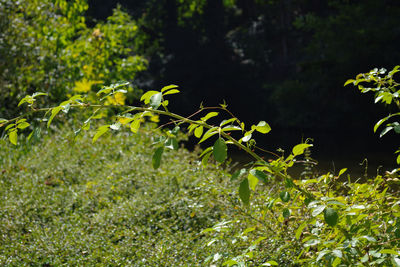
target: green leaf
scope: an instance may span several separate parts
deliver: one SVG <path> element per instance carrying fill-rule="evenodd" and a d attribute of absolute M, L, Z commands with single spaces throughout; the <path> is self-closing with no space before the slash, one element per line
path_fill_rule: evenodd
<path fill-rule="evenodd" d="M 158 147 L 155 151 L 152 157 L 152 164 L 154 169 L 158 169 L 160 167 L 162 155 L 164 150 L 164 147 L 162 146 L 160 147 Z"/>
<path fill-rule="evenodd" d="M 8 120 L 1 118 L 0 119 L 0 124 L 3 123 L 8 122 Z"/>
<path fill-rule="evenodd" d="M 396 161 L 398 165 L 399 164 L 400 166 L 400 153 L 397 157 Z"/>
<path fill-rule="evenodd" d="M 130 128 L 133 133 L 137 133 L 140 127 L 140 118 L 135 120 L 130 124 Z"/>
<path fill-rule="evenodd" d="M 204 122 L 205 122 L 209 119 L 218 115 L 220 113 L 216 112 L 208 112 L 210 113 L 206 114 L 207 115 L 203 117 L 200 119 Z"/>
<path fill-rule="evenodd" d="M 12 123 L 12 124 L 7 125 L 5 129 L 5 131 L 6 131 L 11 128 L 15 126 L 17 124 Z"/>
<path fill-rule="evenodd" d="M 224 139 L 220 138 L 218 138 L 215 142 L 213 148 L 213 153 L 215 160 L 222 163 L 223 162 L 224 162 L 227 157 L 227 146 Z"/>
<path fill-rule="evenodd" d="M 100 126 L 97 130 L 97 131 L 92 140 L 92 143 L 96 142 L 97 139 L 104 134 L 110 129 L 109 126 L 110 125 L 102 125 L 104 126 Z"/>
<path fill-rule="evenodd" d="M 14 129 L 10 131 L 9 132 L 9 140 L 12 144 L 17 145 L 18 140 L 18 136 L 17 131 L 18 130 Z"/>
<path fill-rule="evenodd" d="M 232 174 L 231 179 L 232 182 L 234 180 L 246 173 L 246 169 L 245 168 L 241 168 L 243 169 L 238 170 Z"/>
<path fill-rule="evenodd" d="M 288 208 L 285 208 L 284 210 L 283 208 L 282 215 L 285 219 L 288 219 L 290 217 L 291 213 L 291 212 Z"/>
<path fill-rule="evenodd" d="M 47 126 L 48 127 L 49 127 L 51 123 L 54 118 L 63 108 L 62 106 L 60 106 L 53 108 L 51 111 L 51 115 L 48 121 Z"/>
<path fill-rule="evenodd" d="M 204 134 L 202 138 L 199 142 L 199 144 L 206 140 L 212 136 L 218 133 L 217 128 L 218 127 L 213 127 L 211 128 Z"/>
<path fill-rule="evenodd" d="M 280 197 L 283 202 L 288 202 L 290 199 L 290 193 L 286 191 L 282 191 L 281 193 L 280 191 Z"/>
<path fill-rule="evenodd" d="M 380 138 L 390 131 L 391 130 L 394 128 L 391 126 L 389 126 L 387 127 L 383 130 L 382 131 L 380 134 Z"/>
<path fill-rule="evenodd" d="M 249 188 L 254 191 L 255 191 L 255 188 L 259 181 L 255 176 L 251 174 L 251 173 L 250 171 L 247 178 L 249 183 Z"/>
<path fill-rule="evenodd" d="M 224 120 L 220 123 L 220 127 L 221 127 L 227 124 L 237 120 L 236 118 L 230 118 L 232 119 Z"/>
<path fill-rule="evenodd" d="M 316 207 L 312 212 L 312 216 L 315 217 L 317 216 L 325 210 L 326 206 L 327 205 L 320 205 Z"/>
<path fill-rule="evenodd" d="M 24 121 L 24 122 L 19 123 L 17 126 L 17 128 L 22 129 L 24 129 L 30 126 L 30 124 L 29 123 Z"/>
<path fill-rule="evenodd" d="M 241 140 L 244 142 L 248 142 L 251 138 L 252 136 L 252 132 L 246 132 L 244 136 Z"/>
<path fill-rule="evenodd" d="M 269 124 L 264 121 L 260 121 L 255 128 L 255 130 L 261 133 L 265 134 L 271 131 L 271 126 L 270 128 Z"/>
<path fill-rule="evenodd" d="M 324 218 L 327 224 L 331 226 L 335 226 L 337 224 L 339 217 L 339 216 L 336 210 L 332 208 L 328 207 L 324 210 Z"/>
<path fill-rule="evenodd" d="M 140 101 L 144 101 L 145 104 L 149 104 L 150 103 L 150 99 L 153 95 L 161 93 L 157 91 L 148 91 L 144 94 L 143 94 L 140 100 Z"/>
<path fill-rule="evenodd" d="M 174 84 L 166 86 L 161 89 L 161 92 L 164 92 L 171 89 L 178 88 L 178 86 L 176 85 L 172 85 Z"/>
<path fill-rule="evenodd" d="M 342 168 L 344 169 L 341 169 L 338 175 L 339 178 L 341 175 L 347 171 L 347 168 Z"/>
<path fill-rule="evenodd" d="M 304 228 L 308 225 L 308 221 L 306 221 L 302 223 L 298 228 L 295 233 L 295 237 L 298 241 L 300 237 Z"/>
<path fill-rule="evenodd" d="M 180 91 L 176 89 L 172 89 L 174 90 L 170 90 L 162 94 L 165 95 L 163 96 L 173 94 L 180 93 Z"/>
<path fill-rule="evenodd" d="M 386 117 L 380 120 L 375 124 L 374 128 L 374 132 L 376 132 L 380 125 L 382 125 L 382 123 L 383 123 L 391 117 L 389 116 L 387 117 Z"/>
<path fill-rule="evenodd" d="M 303 154 L 305 149 L 312 146 L 311 144 L 307 144 L 303 143 L 305 144 L 299 144 L 295 146 L 292 150 L 293 155 L 295 156 Z"/>
<path fill-rule="evenodd" d="M 382 249 L 384 250 L 380 250 L 379 253 L 385 254 L 389 254 L 396 255 L 400 256 L 400 254 L 396 251 L 392 249 Z"/>
<path fill-rule="evenodd" d="M 201 157 L 207 153 L 211 153 L 212 151 L 212 147 L 209 147 L 207 148 L 201 153 L 199 157 Z"/>
<path fill-rule="evenodd" d="M 221 131 L 225 132 L 228 131 L 235 131 L 239 130 L 239 131 L 243 130 L 238 126 L 234 125 L 227 125 L 227 126 L 221 129 Z"/>
<path fill-rule="evenodd" d="M 242 201 L 245 205 L 249 205 L 250 201 L 249 203 L 250 196 L 249 183 L 247 178 L 246 178 L 240 183 L 239 190 L 239 196 Z"/>
<path fill-rule="evenodd" d="M 179 149 L 178 148 L 178 143 L 176 138 L 168 138 L 165 142 L 164 146 L 167 148 L 175 150 Z"/>
<path fill-rule="evenodd" d="M 265 184 L 269 183 L 268 182 L 267 179 L 267 175 L 263 172 L 257 169 L 251 169 L 250 172 L 250 174 L 254 176 L 259 180 L 263 182 Z"/>
<path fill-rule="evenodd" d="M 194 132 L 195 137 L 200 138 L 202 136 L 203 132 L 203 126 L 200 126 L 196 128 Z"/>
<path fill-rule="evenodd" d="M 344 84 L 344 86 L 348 86 L 347 85 L 354 82 L 356 80 L 352 79 L 347 80 Z"/>
<path fill-rule="evenodd" d="M 32 94 L 33 99 L 34 98 L 38 96 L 45 96 L 49 95 L 46 93 L 40 92 L 36 92 Z"/>
<path fill-rule="evenodd" d="M 153 109 L 157 109 L 161 104 L 162 97 L 162 93 L 161 92 L 156 94 L 155 94 L 150 97 L 150 105 Z"/>
<path fill-rule="evenodd" d="M 268 261 L 262 264 L 262 266 L 278 266 L 279 264 L 275 261 L 271 260 L 269 261 Z"/>
<path fill-rule="evenodd" d="M 207 153 L 203 156 L 202 160 L 202 164 L 204 167 L 207 166 L 208 161 L 210 156 L 211 156 L 212 152 L 211 151 Z"/>

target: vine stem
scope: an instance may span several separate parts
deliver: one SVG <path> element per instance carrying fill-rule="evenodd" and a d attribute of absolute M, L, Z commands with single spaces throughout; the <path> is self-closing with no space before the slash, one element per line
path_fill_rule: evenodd
<path fill-rule="evenodd" d="M 86 107 L 97 108 L 96 112 L 101 109 L 109 107 L 122 108 L 127 108 L 127 110 L 123 112 L 124 114 L 130 112 L 134 111 L 143 112 L 151 112 L 156 114 L 165 116 L 173 118 L 177 120 L 185 123 L 198 125 L 208 129 L 215 127 L 206 123 L 202 121 L 196 121 L 189 118 L 192 117 L 207 109 L 219 109 L 228 112 L 232 117 L 238 119 L 229 111 L 223 107 L 203 107 L 199 110 L 187 117 L 182 116 L 171 112 L 166 110 L 165 111 L 151 108 L 144 107 L 140 107 L 125 105 L 107 105 L 93 104 L 87 103 L 85 104 L 73 104 L 69 107 L 85 108 Z M 219 131 L 221 136 L 228 140 L 237 147 L 253 157 L 259 163 L 272 169 L 270 164 L 261 157 L 256 153 L 246 146 L 228 134 L 222 131 Z M 12 119 L 6 121 L 2 125 L 8 124 L 35 113 L 42 112 L 47 112 L 53 109 L 55 107 L 50 107 L 48 108 L 44 108 L 34 109 L 22 115 Z M 291 183 L 295 186 L 294 187 L 305 195 L 310 198 L 315 198 L 312 194 L 295 183 Z M 278 171 L 274 171 L 275 175 L 284 180 L 289 177 L 288 176 Z"/>

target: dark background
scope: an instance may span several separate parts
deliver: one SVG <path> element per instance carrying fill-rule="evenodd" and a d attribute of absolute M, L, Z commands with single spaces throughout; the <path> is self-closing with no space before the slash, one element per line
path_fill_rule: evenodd
<path fill-rule="evenodd" d="M 144 42 L 141 50 L 150 60 L 150 69 L 135 81 L 143 89 L 156 89 L 172 83 L 180 86 L 182 93 L 171 101 L 172 110 L 184 114 L 192 114 L 202 101 L 207 106 L 217 105 L 225 99 L 230 110 L 248 125 L 263 120 L 267 121 L 273 129 L 269 135 L 257 137 L 259 144 L 271 150 L 281 147 L 287 149 L 309 136 L 314 139 L 314 156 L 324 161 L 343 161 L 355 166 L 367 156 L 373 164 L 394 165 L 394 152 L 398 144 L 393 135 L 381 138 L 372 132 L 374 123 L 389 112 L 392 108 L 374 104 L 372 95 L 362 95 L 352 86 L 343 87 L 344 82 L 359 73 L 382 67 L 389 69 L 400 63 L 400 0 L 368 0 L 356 1 L 334 0 L 283 0 L 279 1 L 233 0 L 90 0 L 87 15 L 88 22 L 92 24 L 109 16 L 118 3 L 139 23 Z"/>

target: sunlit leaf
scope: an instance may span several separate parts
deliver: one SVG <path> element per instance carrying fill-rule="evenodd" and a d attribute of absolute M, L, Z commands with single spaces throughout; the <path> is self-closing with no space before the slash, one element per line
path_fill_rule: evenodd
<path fill-rule="evenodd" d="M 178 86 L 176 85 L 172 85 L 174 84 L 166 86 L 161 89 L 161 92 L 164 92 L 171 89 L 178 88 Z"/>
<path fill-rule="evenodd" d="M 47 123 L 47 127 L 49 127 L 51 123 L 54 118 L 63 108 L 62 106 L 60 106 L 53 108 L 51 111 L 51 115 Z"/>
<path fill-rule="evenodd" d="M 140 127 L 140 119 L 136 119 L 130 124 L 130 128 L 133 133 L 137 133 Z"/>
<path fill-rule="evenodd" d="M 17 126 L 17 128 L 22 129 L 24 129 L 30 126 L 30 124 L 29 123 L 24 121 L 24 122 L 19 123 Z"/>
<path fill-rule="evenodd" d="M 247 179 L 248 179 L 249 187 L 251 190 L 255 191 L 255 188 L 259 181 L 255 176 L 250 173 L 252 172 L 249 172 Z"/>
<path fill-rule="evenodd" d="M 298 228 L 295 233 L 295 237 L 298 241 L 302 233 L 304 228 L 308 225 L 308 221 L 306 221 L 302 223 Z"/>
<path fill-rule="evenodd" d="M 299 144 L 295 146 L 292 150 L 293 155 L 295 156 L 303 154 L 305 149 L 312 146 L 312 144 L 308 144 L 302 143 L 304 144 Z"/>
<path fill-rule="evenodd" d="M 140 100 L 140 101 L 144 101 L 145 104 L 149 104 L 150 103 L 150 99 L 153 95 L 161 93 L 157 91 L 148 91 L 144 94 L 143 94 Z"/>
<path fill-rule="evenodd" d="M 162 97 L 162 93 L 158 93 L 153 95 L 150 97 L 150 105 L 153 109 L 157 109 L 161 104 Z"/>
<path fill-rule="evenodd" d="M 204 134 L 202 138 L 199 142 L 199 144 L 203 142 L 212 136 L 218 133 L 217 128 L 218 127 L 213 127 L 211 128 Z"/>
<path fill-rule="evenodd" d="M 180 93 L 180 91 L 176 89 L 172 89 L 174 90 L 170 90 L 162 94 L 164 95 L 168 95 L 173 94 Z"/>
<path fill-rule="evenodd" d="M 202 136 L 203 132 L 203 126 L 200 126 L 196 128 L 194 132 L 194 135 L 198 138 L 200 138 Z"/>
<path fill-rule="evenodd" d="M 100 126 L 97 130 L 97 131 L 92 140 L 92 143 L 96 142 L 97 139 L 104 134 L 110 129 L 109 126 L 110 125 L 102 125 L 104 126 Z"/>
<path fill-rule="evenodd" d="M 202 117 L 201 120 L 205 122 L 209 119 L 218 115 L 220 113 L 216 112 L 209 112 L 209 113 L 205 115 L 207 116 Z"/>
<path fill-rule="evenodd" d="M 9 132 L 9 140 L 12 144 L 17 145 L 18 140 L 18 136 L 17 131 L 18 130 L 14 129 L 10 131 Z"/>
<path fill-rule="evenodd" d="M 265 134 L 271 131 L 271 126 L 270 128 L 269 124 L 264 121 L 260 121 L 255 128 L 255 130 L 261 133 Z"/>

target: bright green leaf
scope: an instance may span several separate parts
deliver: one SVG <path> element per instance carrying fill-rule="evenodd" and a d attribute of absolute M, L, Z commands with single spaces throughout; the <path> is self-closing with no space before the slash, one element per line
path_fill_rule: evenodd
<path fill-rule="evenodd" d="M 312 216 L 315 217 L 317 216 L 325 210 L 326 206 L 327 205 L 320 205 L 316 207 L 312 212 Z"/>
<path fill-rule="evenodd" d="M 212 136 L 218 133 L 217 128 L 218 127 L 213 127 L 211 128 L 204 134 L 202 138 L 199 142 L 199 144 L 206 140 Z"/>
<path fill-rule="evenodd" d="M 9 140 L 12 144 L 17 145 L 18 140 L 18 136 L 16 128 L 14 131 L 14 129 L 10 131 L 9 132 Z"/>
<path fill-rule="evenodd" d="M 250 173 L 252 172 L 249 172 L 248 176 L 249 188 L 254 191 L 255 191 L 255 188 L 259 181 L 255 176 Z"/>
<path fill-rule="evenodd" d="M 150 103 L 150 99 L 153 95 L 161 93 L 157 91 L 148 91 L 144 94 L 143 94 L 140 100 L 140 101 L 144 101 L 145 104 L 149 104 Z"/>
<path fill-rule="evenodd" d="M 54 118 L 63 108 L 62 106 L 60 106 L 53 108 L 51 111 L 51 115 L 48 121 L 47 126 L 48 127 L 49 127 L 51 123 Z"/>
<path fill-rule="evenodd" d="M 260 121 L 255 128 L 255 130 L 261 133 L 265 134 L 271 131 L 271 126 L 270 128 L 269 124 L 264 121 Z"/>
<path fill-rule="evenodd" d="M 295 156 L 303 154 L 305 149 L 312 146 L 311 144 L 307 144 L 303 143 L 304 144 L 299 144 L 295 146 L 292 150 L 293 155 Z"/>
<path fill-rule="evenodd" d="M 198 138 L 200 138 L 202 136 L 203 132 L 203 126 L 200 126 L 196 128 L 194 132 L 194 135 Z"/>
<path fill-rule="evenodd" d="M 103 125 L 98 128 L 96 133 L 92 140 L 92 143 L 96 142 L 97 139 L 104 134 L 110 129 L 109 126 L 110 125 Z"/>
<path fill-rule="evenodd" d="M 164 92 L 171 89 L 178 88 L 178 86 L 176 85 L 172 85 L 174 84 L 166 86 L 161 89 L 161 92 Z"/>
<path fill-rule="evenodd" d="M 338 176 L 339 177 L 348 170 L 346 169 L 348 168 L 344 168 L 340 170 Z"/>
<path fill-rule="evenodd" d="M 140 127 L 140 119 L 138 119 L 134 120 L 130 125 L 130 128 L 133 133 L 137 133 Z"/>
<path fill-rule="evenodd" d="M 210 113 L 206 114 L 207 115 L 203 117 L 200 119 L 204 122 L 205 122 L 209 119 L 218 115 L 220 113 L 216 112 L 208 112 Z"/>
<path fill-rule="evenodd" d="M 24 129 L 30 126 L 30 124 L 29 123 L 24 121 L 24 122 L 18 124 L 17 127 L 17 128 L 22 129 Z"/>
<path fill-rule="evenodd" d="M 172 89 L 174 90 L 170 90 L 162 94 L 165 95 L 163 96 L 173 94 L 180 93 L 180 91 L 176 89 Z"/>
<path fill-rule="evenodd" d="M 396 251 L 392 249 L 382 249 L 384 250 L 380 250 L 379 253 L 385 254 L 389 254 L 396 255 L 400 256 L 400 254 Z"/>

